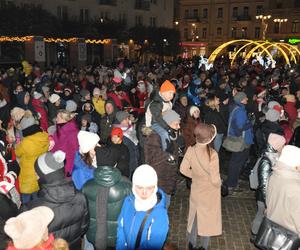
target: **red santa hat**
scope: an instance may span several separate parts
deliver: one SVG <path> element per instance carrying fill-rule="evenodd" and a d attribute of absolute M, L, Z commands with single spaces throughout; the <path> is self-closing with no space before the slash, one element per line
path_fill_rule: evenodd
<path fill-rule="evenodd" d="M 275 82 L 273 82 L 271 83 L 271 87 L 274 91 L 275 90 L 279 89 L 279 84 Z"/>

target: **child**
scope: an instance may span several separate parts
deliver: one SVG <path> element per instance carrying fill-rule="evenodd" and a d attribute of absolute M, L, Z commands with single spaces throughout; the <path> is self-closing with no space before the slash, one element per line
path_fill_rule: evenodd
<path fill-rule="evenodd" d="M 167 123 L 163 120 L 162 116 L 163 112 L 167 111 L 172 109 L 172 104 L 171 100 L 172 100 L 176 91 L 175 86 L 167 79 L 161 86 L 159 92 L 150 103 L 147 108 L 146 115 L 146 127 L 151 127 L 154 131 L 158 133 L 161 139 L 162 151 L 166 151 L 169 141 L 170 143 L 168 131 L 170 128 Z"/>

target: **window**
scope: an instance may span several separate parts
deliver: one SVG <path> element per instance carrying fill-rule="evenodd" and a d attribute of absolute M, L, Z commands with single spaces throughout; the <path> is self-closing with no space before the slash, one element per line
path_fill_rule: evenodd
<path fill-rule="evenodd" d="M 295 0 L 294 3 L 295 7 L 300 7 L 300 0 Z"/>
<path fill-rule="evenodd" d="M 87 9 L 80 9 L 80 22 L 83 23 L 88 23 L 89 21 L 89 10 Z"/>
<path fill-rule="evenodd" d="M 292 26 L 292 33 L 298 33 L 298 29 L 299 21 L 297 20 L 295 21 L 293 21 Z"/>
<path fill-rule="evenodd" d="M 209 9 L 205 8 L 203 10 L 203 18 L 208 18 L 208 10 Z"/>
<path fill-rule="evenodd" d="M 152 27 L 156 27 L 156 17 L 150 17 L 150 26 Z"/>
<path fill-rule="evenodd" d="M 157 0 L 151 0 L 152 5 L 153 4 L 157 4 Z"/>
<path fill-rule="evenodd" d="M 126 25 L 127 21 L 126 14 L 124 13 L 120 13 L 119 16 L 119 23 Z"/>
<path fill-rule="evenodd" d="M 243 16 L 248 17 L 249 15 L 249 7 L 244 7 L 243 10 Z"/>
<path fill-rule="evenodd" d="M 232 38 L 236 38 L 237 36 L 237 28 L 236 27 L 232 27 L 231 32 L 231 36 Z"/>
<path fill-rule="evenodd" d="M 184 39 L 187 40 L 188 40 L 188 29 L 186 28 L 184 28 Z"/>
<path fill-rule="evenodd" d="M 68 18 L 68 10 L 67 6 L 58 6 L 57 9 L 57 15 L 59 19 L 63 20 L 67 20 Z"/>
<path fill-rule="evenodd" d="M 207 28 L 203 28 L 202 31 L 202 38 L 206 38 L 207 36 Z"/>
<path fill-rule="evenodd" d="M 222 18 L 223 16 L 223 8 L 218 8 L 217 15 L 218 18 Z"/>
<path fill-rule="evenodd" d="M 238 15 L 238 7 L 234 7 L 233 6 L 232 17 L 237 17 Z"/>
<path fill-rule="evenodd" d="M 188 18 L 189 14 L 189 10 L 187 9 L 185 9 L 184 13 L 184 17 L 187 18 Z"/>
<path fill-rule="evenodd" d="M 135 19 L 135 24 L 136 26 L 140 26 L 143 25 L 143 21 L 142 16 L 136 16 Z"/>
<path fill-rule="evenodd" d="M 263 13 L 263 6 L 260 5 L 256 7 L 256 15 L 262 15 Z"/>
<path fill-rule="evenodd" d="M 193 12 L 193 16 L 194 18 L 198 18 L 198 9 L 194 9 Z"/>
<path fill-rule="evenodd" d="M 247 38 L 247 27 L 243 27 L 242 30 L 242 38 Z"/>
<path fill-rule="evenodd" d="M 260 37 L 260 27 L 255 27 L 255 32 L 254 37 L 257 39 L 261 38 Z"/>
<path fill-rule="evenodd" d="M 222 29 L 223 28 L 219 27 L 217 29 L 217 36 L 221 36 L 222 34 Z"/>

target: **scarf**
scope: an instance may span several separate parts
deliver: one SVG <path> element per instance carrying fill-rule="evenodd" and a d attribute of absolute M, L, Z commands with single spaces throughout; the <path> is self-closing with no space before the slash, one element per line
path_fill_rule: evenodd
<path fill-rule="evenodd" d="M 141 199 L 136 192 L 134 186 L 132 188 L 133 195 L 134 193 L 135 199 L 134 204 L 136 211 L 147 211 L 152 208 L 157 204 L 157 186 L 156 186 L 154 191 L 151 196 L 147 199 Z"/>

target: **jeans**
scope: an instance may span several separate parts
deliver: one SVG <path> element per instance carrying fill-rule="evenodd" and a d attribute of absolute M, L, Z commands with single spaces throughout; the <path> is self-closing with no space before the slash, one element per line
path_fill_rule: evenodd
<path fill-rule="evenodd" d="M 224 134 L 217 134 L 214 140 L 214 148 L 218 153 L 222 144 Z"/>
<path fill-rule="evenodd" d="M 37 192 L 33 192 L 35 193 L 27 194 L 21 194 L 22 204 L 25 204 L 31 201 L 32 200 L 38 199 L 36 198 L 38 197 Z"/>
<path fill-rule="evenodd" d="M 151 128 L 159 135 L 161 139 L 161 144 L 163 152 L 164 151 L 167 149 L 167 142 L 170 142 L 169 135 L 167 131 L 168 130 L 166 130 L 157 123 L 155 123 L 151 125 Z"/>
<path fill-rule="evenodd" d="M 189 233 L 188 231 L 187 239 L 188 237 L 188 242 L 191 243 L 194 248 L 197 248 L 202 247 L 206 250 L 207 250 L 209 244 L 210 238 L 209 236 L 198 236 L 197 219 L 197 214 L 194 219 L 194 220 L 191 232 Z"/>
<path fill-rule="evenodd" d="M 228 168 L 228 175 L 226 183 L 227 183 L 228 187 L 235 187 L 238 185 L 238 181 L 240 173 L 241 173 L 246 162 L 249 156 L 249 148 L 247 148 L 240 152 L 234 152 L 232 153 Z"/>
<path fill-rule="evenodd" d="M 252 223 L 252 227 L 251 229 L 252 233 L 256 235 L 257 234 L 262 221 L 264 216 L 264 212 L 266 208 L 264 202 L 258 201 L 257 202 L 257 212 L 255 217 Z"/>

